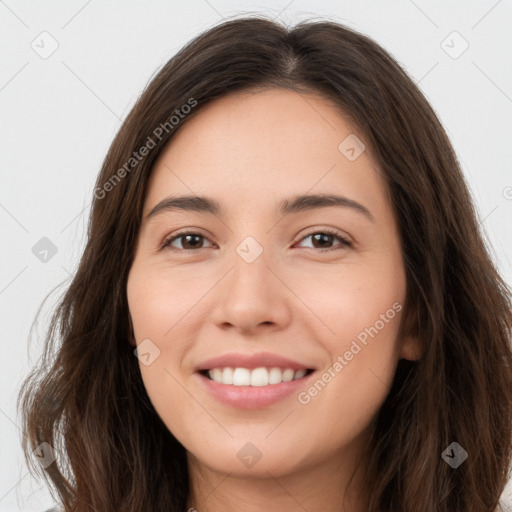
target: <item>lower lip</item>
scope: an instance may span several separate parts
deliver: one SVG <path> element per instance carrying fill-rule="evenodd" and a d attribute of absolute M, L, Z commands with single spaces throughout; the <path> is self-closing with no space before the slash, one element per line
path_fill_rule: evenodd
<path fill-rule="evenodd" d="M 240 386 L 220 384 L 197 372 L 197 374 L 208 392 L 221 402 L 236 408 L 247 409 L 254 409 L 266 407 L 294 393 L 296 393 L 304 386 L 306 382 L 315 372 L 311 373 L 297 380 L 264 386 Z"/>

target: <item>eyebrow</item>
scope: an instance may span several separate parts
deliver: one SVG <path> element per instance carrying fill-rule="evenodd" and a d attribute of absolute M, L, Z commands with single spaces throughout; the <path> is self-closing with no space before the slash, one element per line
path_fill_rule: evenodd
<path fill-rule="evenodd" d="M 282 216 L 293 213 L 308 211 L 315 209 L 335 206 L 338 207 L 349 208 L 365 217 L 372 222 L 376 222 L 370 211 L 363 205 L 353 200 L 343 196 L 330 194 L 314 194 L 312 195 L 301 195 L 282 200 L 279 204 L 278 211 Z M 191 211 L 210 214 L 220 217 L 224 217 L 224 211 L 219 202 L 211 198 L 200 196 L 187 195 L 183 196 L 167 197 L 160 202 L 147 214 L 146 219 L 148 220 L 163 212 L 179 210 L 184 211 Z"/>

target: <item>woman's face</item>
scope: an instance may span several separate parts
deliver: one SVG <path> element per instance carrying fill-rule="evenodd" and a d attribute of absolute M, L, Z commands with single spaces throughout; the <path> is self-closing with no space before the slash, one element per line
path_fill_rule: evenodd
<path fill-rule="evenodd" d="M 142 377 L 150 399 L 163 422 L 196 461 L 218 472 L 245 475 L 282 475 L 331 460 L 354 460 L 369 432 L 369 426 L 388 393 L 399 356 L 414 359 L 413 341 L 397 339 L 407 289 L 398 231 L 385 186 L 363 138 L 330 103 L 319 97 L 279 89 L 249 94 L 235 93 L 211 103 L 183 125 L 158 159 L 149 184 L 135 258 L 128 278 L 127 293 Z M 170 200 L 188 196 L 196 198 L 172 204 Z"/>

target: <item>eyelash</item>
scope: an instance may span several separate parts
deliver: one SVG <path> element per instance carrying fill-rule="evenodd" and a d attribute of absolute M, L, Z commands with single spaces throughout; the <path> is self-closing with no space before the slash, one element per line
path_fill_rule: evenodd
<path fill-rule="evenodd" d="M 352 247 L 352 243 L 343 237 L 337 232 L 335 230 L 327 229 L 320 230 L 311 232 L 300 239 L 299 242 L 316 234 L 321 234 L 330 235 L 337 239 L 341 242 L 337 247 L 324 249 L 316 249 L 321 252 L 328 252 L 347 247 L 348 248 Z M 195 235 L 206 239 L 208 238 L 200 233 L 189 231 L 183 231 L 166 240 L 162 243 L 161 250 L 168 249 L 174 252 L 187 252 L 192 253 L 205 248 L 191 249 L 179 249 L 170 247 L 170 245 L 173 241 L 188 235 Z M 309 249 L 315 249 L 314 247 Z"/>

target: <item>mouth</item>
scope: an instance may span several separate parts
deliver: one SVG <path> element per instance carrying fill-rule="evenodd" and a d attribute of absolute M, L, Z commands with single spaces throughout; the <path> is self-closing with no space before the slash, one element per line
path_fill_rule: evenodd
<path fill-rule="evenodd" d="M 307 386 L 309 381 L 316 372 L 315 368 L 298 360 L 294 360 L 282 355 L 268 352 L 248 353 L 237 353 L 233 352 L 214 357 L 200 363 L 195 369 L 195 374 L 198 378 L 198 384 L 205 391 L 207 395 L 228 406 L 240 409 L 261 409 L 280 402 L 298 393 L 300 389 Z"/>
<path fill-rule="evenodd" d="M 199 379 L 199 384 L 208 395 L 226 406 L 230 408 L 260 410 L 273 405 L 278 406 L 284 400 L 298 395 L 299 391 L 309 385 L 308 381 L 318 372 L 312 369 L 297 369 L 274 367 L 259 367 L 251 369 L 242 367 L 217 367 L 209 370 L 200 370 L 195 373 Z"/>
<path fill-rule="evenodd" d="M 276 367 L 259 367 L 251 369 L 243 367 L 218 367 L 199 371 L 202 376 L 216 383 L 231 386 L 258 387 L 275 386 L 284 383 L 300 380 L 310 375 L 315 370 L 311 369 L 299 369 Z"/>

